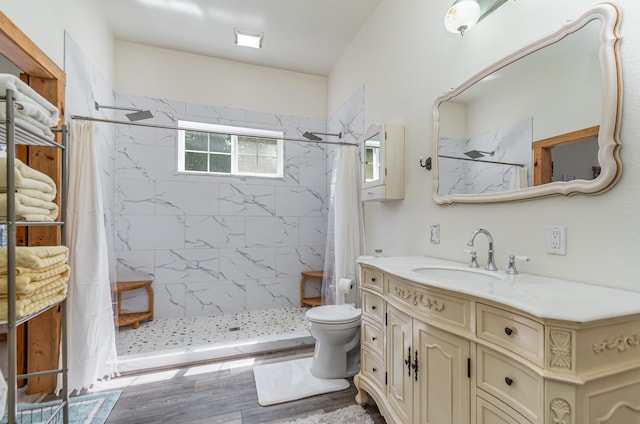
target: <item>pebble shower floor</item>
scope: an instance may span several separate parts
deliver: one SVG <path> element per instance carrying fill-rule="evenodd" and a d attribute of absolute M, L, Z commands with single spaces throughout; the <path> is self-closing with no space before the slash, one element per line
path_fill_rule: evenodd
<path fill-rule="evenodd" d="M 141 322 L 139 329 L 134 329 L 130 326 L 122 327 L 118 330 L 117 345 L 117 351 L 119 356 L 156 352 L 185 347 L 201 346 L 245 340 L 257 340 L 279 336 L 286 338 L 309 337 L 309 333 L 305 315 L 307 308 L 297 307 L 240 312 L 236 313 L 184 318 L 166 318 Z"/>

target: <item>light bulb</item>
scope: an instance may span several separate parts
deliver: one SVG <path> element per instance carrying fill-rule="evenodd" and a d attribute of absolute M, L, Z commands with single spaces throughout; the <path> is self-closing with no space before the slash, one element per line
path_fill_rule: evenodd
<path fill-rule="evenodd" d="M 468 30 L 476 24 L 480 16 L 481 12 L 479 4 L 474 0 L 460 0 L 453 4 L 446 13 L 445 20 L 445 26 L 447 30 L 453 33 L 459 32 L 462 35 Z"/>

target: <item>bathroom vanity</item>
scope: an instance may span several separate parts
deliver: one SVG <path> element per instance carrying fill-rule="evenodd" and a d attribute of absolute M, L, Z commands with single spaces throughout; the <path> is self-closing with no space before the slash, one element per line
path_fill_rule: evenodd
<path fill-rule="evenodd" d="M 388 423 L 565 424 L 628 424 L 640 422 L 640 293 L 524 274 L 508 275 L 502 270 L 492 272 L 470 268 L 465 264 L 425 257 L 361 257 L 362 306 L 361 371 L 354 379 L 358 392 L 356 400 L 360 405 L 372 397 Z"/>

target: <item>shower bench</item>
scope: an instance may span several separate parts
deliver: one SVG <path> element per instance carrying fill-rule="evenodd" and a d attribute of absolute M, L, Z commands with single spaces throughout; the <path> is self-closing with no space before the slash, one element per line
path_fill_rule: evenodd
<path fill-rule="evenodd" d="M 151 286 L 153 280 L 120 281 L 116 283 L 117 302 L 117 307 L 118 327 L 120 327 L 132 324 L 134 329 L 140 328 L 140 321 L 147 319 L 153 320 L 154 310 L 154 295 Z M 136 290 L 138 289 L 146 289 L 148 296 L 148 310 L 144 312 L 139 312 L 121 313 L 121 293 L 127 291 Z"/>
<path fill-rule="evenodd" d="M 307 271 L 301 273 L 300 290 L 300 302 L 302 307 L 308 305 L 312 307 L 321 305 L 321 297 L 305 297 L 305 285 L 308 278 L 313 279 L 320 279 L 322 282 L 323 276 L 323 271 Z"/>

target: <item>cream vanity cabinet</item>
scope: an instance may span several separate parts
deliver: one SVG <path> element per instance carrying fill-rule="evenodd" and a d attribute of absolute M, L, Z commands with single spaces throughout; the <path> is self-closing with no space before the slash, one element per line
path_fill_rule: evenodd
<path fill-rule="evenodd" d="M 404 173 L 404 126 L 396 124 L 386 124 L 384 125 L 371 125 L 365 134 L 362 144 L 362 201 L 379 201 L 403 199 L 405 182 Z"/>
<path fill-rule="evenodd" d="M 358 391 L 356 402 L 365 403 L 370 395 L 376 402 L 388 423 L 472 424 L 640 424 L 640 313 L 580 323 L 567 320 L 540 318 L 508 305 L 484 298 L 399 277 L 381 267 L 362 263 L 362 370 L 354 379 Z M 602 298 L 603 302 L 614 301 L 621 292 L 614 290 L 612 299 Z"/>

